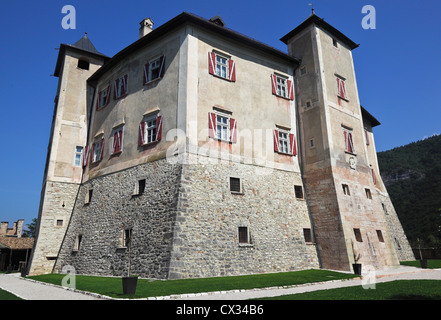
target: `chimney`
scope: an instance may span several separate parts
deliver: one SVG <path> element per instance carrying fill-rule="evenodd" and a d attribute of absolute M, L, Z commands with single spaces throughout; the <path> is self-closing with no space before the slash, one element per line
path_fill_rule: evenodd
<path fill-rule="evenodd" d="M 149 33 L 153 30 L 153 22 L 150 18 L 146 18 L 140 22 L 139 36 L 139 40 L 140 39 Z"/>
<path fill-rule="evenodd" d="M 19 239 L 22 235 L 23 227 L 24 223 L 24 219 L 21 219 L 17 221 L 17 229 L 16 234 Z"/>

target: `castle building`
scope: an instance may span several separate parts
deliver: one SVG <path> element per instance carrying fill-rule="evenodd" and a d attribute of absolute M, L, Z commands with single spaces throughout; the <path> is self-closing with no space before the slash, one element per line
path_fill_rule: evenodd
<path fill-rule="evenodd" d="M 154 30 L 152 19 L 142 20 L 138 40 L 110 58 L 97 52 L 86 36 L 73 46 L 61 45 L 56 74 L 60 78 L 40 207 L 38 237 L 35 243 L 29 274 L 60 272 L 65 265 L 73 266 L 78 274 L 123 275 L 129 271 L 144 277 L 168 279 L 233 275 L 324 268 L 350 271 L 354 261 L 377 269 L 399 265 L 399 260 L 413 260 L 413 254 L 380 176 L 372 129 L 380 123 L 360 104 L 352 56 L 355 43 L 314 13 L 281 39 L 289 49 L 285 53 L 227 28 L 219 15 L 209 20 L 184 12 Z"/>

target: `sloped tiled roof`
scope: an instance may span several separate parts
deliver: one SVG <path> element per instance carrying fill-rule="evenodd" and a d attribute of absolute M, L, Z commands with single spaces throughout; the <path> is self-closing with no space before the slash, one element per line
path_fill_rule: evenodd
<path fill-rule="evenodd" d="M 15 250 L 32 249 L 34 241 L 34 238 L 27 238 L 7 237 L 2 237 L 4 236 L 0 237 L 0 248 L 6 248 Z"/>

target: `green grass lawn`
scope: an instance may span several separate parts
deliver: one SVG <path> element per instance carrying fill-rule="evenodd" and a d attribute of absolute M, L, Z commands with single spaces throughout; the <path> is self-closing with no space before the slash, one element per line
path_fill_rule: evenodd
<path fill-rule="evenodd" d="M 441 300 L 441 280 L 399 280 L 390 282 L 376 284 L 375 289 L 365 289 L 361 286 L 348 287 L 335 289 L 323 290 L 305 293 L 266 298 L 259 299 L 261 300 Z"/>
<path fill-rule="evenodd" d="M 0 289 L 0 301 L 7 300 L 22 300 L 22 299 L 7 291 Z"/>
<path fill-rule="evenodd" d="M 428 268 L 431 269 L 436 269 L 441 268 L 441 260 L 433 260 L 429 259 L 428 261 L 427 259 Z M 400 264 L 402 265 L 418 267 L 421 267 L 420 261 L 418 260 L 416 261 L 401 261 Z"/>
<path fill-rule="evenodd" d="M 305 270 L 301 271 L 255 275 L 228 277 L 220 277 L 176 280 L 168 280 L 164 281 L 160 280 L 151 281 L 146 279 L 139 279 L 136 294 L 129 298 L 140 298 L 158 296 L 165 296 L 175 294 L 193 293 L 242 289 L 247 289 L 280 286 L 285 286 L 341 279 L 350 279 L 356 277 L 356 275 L 323 270 Z M 97 293 L 116 298 L 128 298 L 122 294 L 122 282 L 121 278 L 86 276 L 77 275 L 75 280 L 77 289 L 85 291 Z M 33 276 L 28 278 L 39 281 L 48 282 L 60 286 L 64 275 L 60 274 L 49 274 L 47 275 Z"/>

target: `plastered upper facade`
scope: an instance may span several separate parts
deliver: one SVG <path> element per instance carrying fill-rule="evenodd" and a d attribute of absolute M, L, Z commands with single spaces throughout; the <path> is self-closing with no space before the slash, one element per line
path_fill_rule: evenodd
<path fill-rule="evenodd" d="M 90 72 L 87 79 L 72 78 L 73 96 L 88 99 L 74 118 L 84 124 L 78 134 L 83 140 L 84 151 L 81 183 L 71 209 L 72 215 L 64 238 L 60 241 L 55 268 L 44 272 L 61 271 L 64 265 L 73 265 L 80 273 L 110 275 L 120 275 L 127 266 L 128 252 L 125 236 L 130 235 L 133 255 L 132 267 L 141 277 L 178 278 L 296 270 L 320 267 L 351 271 L 354 251 L 361 252 L 361 263 L 378 268 L 396 266 L 399 260 L 410 258 L 407 241 L 394 211 L 389 210 L 395 219 L 387 219 L 384 207 L 393 207 L 379 175 L 372 129 L 378 122 L 360 106 L 351 49 L 356 48 L 349 39 L 313 15 L 282 39 L 288 46 L 287 54 L 228 29 L 219 17 L 209 20 L 184 13 L 148 33 L 104 63 L 96 63 L 97 72 Z M 337 95 L 336 76 L 344 80 L 346 95 L 343 99 Z M 353 148 L 348 153 L 343 130 L 351 130 Z M 72 107 L 79 104 L 69 100 L 66 92 L 63 103 Z M 342 184 L 350 186 L 350 195 L 343 193 Z M 59 89 L 64 87 L 65 76 L 61 76 Z M 356 228 L 361 232 L 361 239 L 353 233 Z M 66 173 L 73 179 L 78 182 L 75 173 Z M 44 260 L 44 252 L 33 258 Z M 371 172 L 377 173 L 375 184 Z M 77 86 L 82 88 L 80 93 L 74 91 Z"/>

